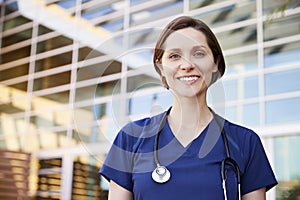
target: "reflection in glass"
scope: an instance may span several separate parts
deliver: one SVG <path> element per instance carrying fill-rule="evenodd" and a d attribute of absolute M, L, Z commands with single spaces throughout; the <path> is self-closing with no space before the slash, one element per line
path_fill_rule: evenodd
<path fill-rule="evenodd" d="M 265 105 L 265 112 L 266 120 L 265 120 L 267 124 L 275 124 L 291 122 L 296 122 L 300 120 L 300 99 L 299 97 L 297 98 L 281 99 L 279 100 L 267 101 Z"/>
<path fill-rule="evenodd" d="M 274 67 L 279 67 L 285 65 L 299 64 L 300 50 L 299 51 L 300 42 L 294 42 L 292 43 L 286 43 L 268 48 L 267 47 L 264 51 L 264 62 L 265 68 Z"/>
<path fill-rule="evenodd" d="M 2 39 L 2 47 L 4 47 L 15 44 L 19 42 L 20 42 L 30 39 L 32 36 L 32 30 L 31 28 L 23 31 L 21 31 L 15 34 L 9 35 L 3 38 Z"/>
<path fill-rule="evenodd" d="M 71 83 L 70 82 L 70 71 L 66 72 L 65 72 L 57 74 L 47 76 L 40 78 L 34 80 L 34 84 L 33 89 L 35 91 L 49 88 L 63 85 Z"/>
<path fill-rule="evenodd" d="M 300 138 L 299 134 L 294 136 L 286 136 L 278 137 L 274 138 L 275 169 L 277 179 L 279 183 L 276 189 L 276 199 L 299 199 L 300 195 L 300 173 L 299 169 L 300 163 L 300 157 L 298 153 L 300 150 L 299 143 L 300 145 Z"/>
<path fill-rule="evenodd" d="M 222 0 L 214 0 L 216 1 L 210 0 L 189 0 L 189 4 L 190 10 L 199 9 L 197 8 L 202 8 L 202 7 L 210 5 L 214 3 L 222 2 Z"/>
<path fill-rule="evenodd" d="M 243 110 L 242 123 L 247 126 L 258 126 L 260 123 L 260 119 L 259 104 L 257 103 L 253 103 L 255 104 L 247 104 L 243 105 Z"/>
<path fill-rule="evenodd" d="M 256 25 L 251 25 L 253 26 L 249 26 L 236 29 L 224 32 L 218 33 L 216 35 L 220 42 L 220 44 L 224 50 L 235 48 L 242 47 L 246 45 L 249 45 L 257 43 L 257 36 Z"/>
<path fill-rule="evenodd" d="M 30 55 L 30 46 L 26 46 L 26 47 L 19 48 L 9 52 L 1 54 L 0 57 L 0 64 L 4 64 L 5 63 L 14 61 L 22 58 L 29 57 Z"/>
<path fill-rule="evenodd" d="M 236 74 L 242 74 L 247 72 L 248 71 L 256 70 L 258 69 L 257 51 L 249 51 L 251 52 L 246 52 L 238 54 L 233 55 L 225 56 L 226 69 L 225 73 L 227 74 L 225 75 Z"/>
<path fill-rule="evenodd" d="M 183 0 L 172 2 L 174 1 L 163 1 L 159 4 L 154 5 L 153 7 L 149 7 L 145 9 L 137 11 L 131 14 L 130 19 L 131 17 L 130 25 L 131 27 L 136 26 L 147 23 L 153 21 L 176 15 L 183 12 Z"/>
<path fill-rule="evenodd" d="M 46 59 L 37 60 L 35 66 L 35 72 L 42 71 L 49 69 L 54 68 L 65 65 L 70 64 L 71 64 L 72 58 L 72 52 L 67 52 L 65 53 L 61 53 L 57 55 L 50 57 L 44 58 Z"/>
<path fill-rule="evenodd" d="M 265 75 L 265 93 L 266 95 L 279 94 L 289 92 L 300 91 L 300 69 L 295 69 L 293 70 L 286 70 L 278 72 L 270 73 Z"/>
<path fill-rule="evenodd" d="M 3 22 L 3 29 L 2 31 L 4 32 L 24 24 L 27 23 L 28 23 L 31 21 L 22 16 L 17 16 L 19 17 L 12 18 L 7 20 Z"/>
<path fill-rule="evenodd" d="M 77 72 L 77 81 L 81 81 L 91 79 L 96 78 L 101 81 L 102 77 L 105 78 L 104 76 L 122 72 L 121 71 L 121 63 L 120 63 L 116 61 L 111 61 L 110 59 L 110 61 L 98 63 L 91 65 L 79 68 Z"/>
<path fill-rule="evenodd" d="M 132 92 L 146 88 L 156 87 L 158 86 L 162 86 L 161 82 L 159 79 L 149 76 L 141 74 L 141 75 L 130 77 L 128 77 L 127 82 L 127 92 Z"/>
<path fill-rule="evenodd" d="M 264 39 L 265 41 L 277 39 L 299 34 L 299 22 L 300 14 L 297 14 L 295 15 L 290 16 L 286 17 L 282 17 L 284 16 L 271 20 L 273 21 L 266 21 L 264 24 Z"/>
<path fill-rule="evenodd" d="M 226 80 L 222 82 L 224 83 L 223 84 L 225 92 L 225 100 L 228 101 L 237 100 L 238 94 L 237 80 Z"/>
<path fill-rule="evenodd" d="M 15 78 L 20 76 L 27 75 L 29 70 L 29 63 L 27 63 L 25 64 L 11 68 L 4 70 L 0 71 L 1 76 L 0 77 L 0 81 L 9 80 L 7 79 Z"/>
<path fill-rule="evenodd" d="M 56 36 L 58 37 L 51 38 L 47 40 L 40 42 L 37 45 L 37 53 L 40 53 L 55 49 L 69 45 L 70 45 L 74 42 L 72 40 L 66 37 L 62 36 Z"/>
<path fill-rule="evenodd" d="M 94 49 L 92 49 L 88 47 L 83 47 L 79 49 L 78 57 L 78 61 L 82 61 L 87 60 L 94 58 L 99 57 L 103 55 L 104 55 L 104 54 Z"/>
<path fill-rule="evenodd" d="M 258 76 L 252 76 L 250 77 L 245 77 L 244 80 L 244 98 L 249 98 L 258 97 L 259 95 L 259 89 Z"/>
<path fill-rule="evenodd" d="M 35 98 L 42 98 L 42 101 L 49 101 L 47 100 L 51 101 L 52 104 L 59 105 L 69 103 L 69 90 L 61 92 L 56 91 L 55 93 L 46 95 L 39 97 L 34 97 L 33 100 L 34 102 Z"/>
<path fill-rule="evenodd" d="M 218 26 L 227 25 L 232 23 L 244 21 L 252 18 L 256 17 L 256 6 L 255 1 L 247 0 L 248 1 L 244 1 L 241 3 L 236 3 L 232 5 L 229 5 L 220 9 L 214 10 L 203 14 L 197 15 L 195 17 L 200 19 L 207 23 L 210 27 L 214 27 Z M 199 3 L 199 1 L 192 1 L 191 8 L 192 9 L 199 8 L 218 2 L 224 2 L 222 1 L 204 1 Z"/>

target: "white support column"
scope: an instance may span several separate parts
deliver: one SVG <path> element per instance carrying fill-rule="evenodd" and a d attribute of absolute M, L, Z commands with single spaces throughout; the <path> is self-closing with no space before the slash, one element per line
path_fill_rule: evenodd
<path fill-rule="evenodd" d="M 63 200 L 70 200 L 72 196 L 72 190 L 73 172 L 73 154 L 64 154 L 62 157 L 62 161 L 61 180 L 61 184 L 60 199 Z"/>

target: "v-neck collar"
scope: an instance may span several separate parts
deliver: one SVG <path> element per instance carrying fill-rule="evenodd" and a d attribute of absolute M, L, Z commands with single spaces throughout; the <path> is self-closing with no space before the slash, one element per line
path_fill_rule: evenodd
<path fill-rule="evenodd" d="M 176 146 L 181 149 L 189 152 L 194 154 L 195 153 L 199 153 L 199 150 L 202 144 L 203 140 L 205 137 L 207 133 L 207 131 L 214 120 L 215 119 L 212 119 L 199 135 L 194 139 L 186 146 L 183 145 L 176 137 L 171 129 L 171 128 L 169 124 L 168 120 L 166 120 L 165 127 L 167 129 L 166 133 L 167 132 L 166 136 L 167 136 L 169 141 L 173 140 L 175 141 L 173 141 Z"/>

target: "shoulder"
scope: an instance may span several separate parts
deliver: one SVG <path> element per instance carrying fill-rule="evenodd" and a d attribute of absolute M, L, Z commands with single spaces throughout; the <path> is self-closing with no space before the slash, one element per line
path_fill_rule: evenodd
<path fill-rule="evenodd" d="M 147 117 L 132 121 L 127 123 L 121 130 L 121 132 L 122 132 L 133 137 L 140 137 L 148 133 L 152 133 L 153 135 L 153 131 L 155 131 L 158 127 L 160 122 L 163 117 L 164 113 L 160 113 L 160 114 L 151 117 Z"/>
<path fill-rule="evenodd" d="M 228 120 L 225 120 L 224 124 L 224 128 L 227 133 L 228 134 L 232 137 L 234 136 L 238 137 L 242 139 L 251 138 L 256 140 L 258 139 L 259 141 L 259 137 L 258 134 L 251 129 L 247 127 L 240 125 L 236 123 L 234 123 Z"/>

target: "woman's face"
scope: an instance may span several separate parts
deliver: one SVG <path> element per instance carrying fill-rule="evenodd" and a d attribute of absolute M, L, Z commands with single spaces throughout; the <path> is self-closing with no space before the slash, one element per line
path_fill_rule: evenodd
<path fill-rule="evenodd" d="M 218 67 L 216 63 L 214 63 L 214 58 L 212 52 L 207 43 L 206 36 L 202 32 L 190 27 L 181 29 L 171 34 L 166 40 L 163 47 L 164 49 L 164 53 L 161 60 L 161 69 L 162 76 L 164 76 L 169 87 L 173 90 L 175 94 L 184 97 L 192 97 L 206 91 L 211 82 L 212 73 L 217 71 Z"/>

